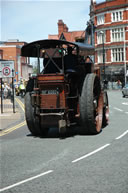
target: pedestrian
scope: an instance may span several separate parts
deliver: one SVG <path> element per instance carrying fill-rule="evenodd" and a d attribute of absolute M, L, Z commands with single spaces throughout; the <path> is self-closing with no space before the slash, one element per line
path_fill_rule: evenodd
<path fill-rule="evenodd" d="M 9 90 L 9 85 L 8 87 L 7 83 L 4 83 L 4 98 L 7 99 L 8 98 Z"/>
<path fill-rule="evenodd" d="M 121 81 L 119 79 L 117 82 L 118 89 L 121 89 L 122 85 Z"/>
<path fill-rule="evenodd" d="M 3 100 L 4 98 L 4 83 L 2 81 L 2 93 L 1 94 Z"/>

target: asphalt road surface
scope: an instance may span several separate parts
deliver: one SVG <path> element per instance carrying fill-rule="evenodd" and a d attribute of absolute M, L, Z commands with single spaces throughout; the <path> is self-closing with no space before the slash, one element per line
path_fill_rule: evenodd
<path fill-rule="evenodd" d="M 79 135 L 76 130 L 71 130 L 64 138 L 60 138 L 57 129 L 51 129 L 48 135 L 44 138 L 36 137 L 32 136 L 25 125 L 7 134 L 0 137 L 1 150 L 0 167 L 0 192 L 9 193 L 128 193 L 128 98 L 122 98 L 121 91 L 111 91 L 107 94 L 109 95 L 110 111 L 110 118 L 109 125 L 98 135 L 88 136 L 90 135 Z"/>

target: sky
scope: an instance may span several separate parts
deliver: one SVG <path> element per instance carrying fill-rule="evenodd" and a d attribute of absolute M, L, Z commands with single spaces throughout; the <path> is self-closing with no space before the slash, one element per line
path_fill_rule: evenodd
<path fill-rule="evenodd" d="M 64 23 L 68 26 L 69 30 L 70 31 L 85 30 L 87 22 L 89 19 L 89 11 L 90 1 L 92 0 L 79 0 L 81 1 L 73 0 L 55 0 L 57 1 L 51 0 L 52 1 L 46 0 L 14 0 L 16 1 L 10 0 L 0 0 L 0 24 L 1 28 L 0 33 L 0 40 L 2 41 L 6 41 L 9 39 L 19 39 L 19 41 L 24 41 L 29 43 L 30 42 L 43 39 L 47 39 L 49 34 L 58 34 L 58 28 L 57 23 L 59 19 L 62 19 Z M 96 0 L 100 2 L 102 0 Z"/>

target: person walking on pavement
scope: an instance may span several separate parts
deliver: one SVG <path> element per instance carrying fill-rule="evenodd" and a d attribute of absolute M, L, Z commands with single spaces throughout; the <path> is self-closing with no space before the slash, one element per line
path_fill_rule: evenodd
<path fill-rule="evenodd" d="M 4 83 L 4 98 L 7 99 L 8 98 L 9 90 L 9 85 L 8 87 L 7 83 Z"/>

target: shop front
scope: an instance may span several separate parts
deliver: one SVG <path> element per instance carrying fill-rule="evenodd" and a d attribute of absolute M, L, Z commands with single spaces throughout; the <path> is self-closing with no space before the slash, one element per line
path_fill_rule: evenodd
<path fill-rule="evenodd" d="M 107 80 L 108 84 L 108 89 L 120 89 L 124 86 L 125 82 L 125 70 L 124 65 L 112 65 L 110 66 L 105 66 L 105 69 L 103 66 L 100 68 L 101 74 L 101 80 Z"/>

